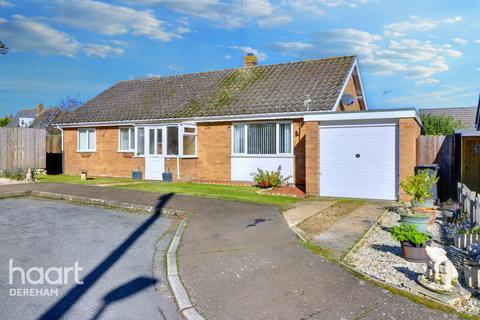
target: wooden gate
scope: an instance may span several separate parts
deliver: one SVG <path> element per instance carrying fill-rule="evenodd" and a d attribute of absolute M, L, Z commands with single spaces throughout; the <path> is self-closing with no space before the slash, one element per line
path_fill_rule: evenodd
<path fill-rule="evenodd" d="M 442 201 L 451 198 L 455 198 L 457 194 L 457 189 L 458 175 L 455 164 L 456 159 L 455 144 L 455 139 L 453 135 L 447 136 L 420 136 L 418 140 L 418 156 L 417 165 L 427 165 L 436 164 L 440 166 L 438 188 L 439 197 Z"/>

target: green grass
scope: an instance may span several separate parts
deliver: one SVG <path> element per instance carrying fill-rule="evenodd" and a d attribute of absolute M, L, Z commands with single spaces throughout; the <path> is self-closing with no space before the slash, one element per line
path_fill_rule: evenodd
<path fill-rule="evenodd" d="M 225 185 L 205 184 L 187 183 L 179 182 L 175 183 L 153 182 L 144 182 L 146 183 L 117 186 L 113 188 L 163 193 L 171 193 L 204 197 L 253 203 L 279 205 L 280 206 L 295 202 L 297 199 L 292 197 L 261 194 L 256 193 L 257 188 L 249 186 L 233 186 Z"/>
<path fill-rule="evenodd" d="M 137 180 L 125 178 L 117 178 L 95 177 L 89 177 L 88 180 L 81 180 L 79 174 L 78 176 L 66 175 L 37 175 L 36 177 L 39 182 L 65 183 L 72 184 L 89 184 L 94 185 L 101 184 L 118 183 L 133 182 Z"/>
<path fill-rule="evenodd" d="M 321 247 L 317 245 L 310 242 L 307 242 L 300 240 L 301 245 L 312 252 L 313 254 L 321 256 L 327 260 L 328 261 L 336 264 L 338 263 L 338 259 L 330 249 Z"/>
<path fill-rule="evenodd" d="M 94 185 L 103 184 L 126 183 L 125 185 L 113 186 L 115 188 L 142 191 L 164 193 L 171 193 L 220 199 L 253 203 L 277 205 L 281 206 L 298 201 L 296 198 L 285 196 L 279 196 L 255 193 L 259 189 L 251 186 L 236 186 L 207 184 L 187 183 L 183 182 L 173 183 L 168 183 L 153 181 L 144 181 L 140 183 L 136 180 L 125 178 L 115 178 L 93 177 L 85 181 L 80 180 L 80 176 L 62 175 L 39 175 L 37 178 L 39 182 L 67 183 L 70 184 L 87 184 Z"/>

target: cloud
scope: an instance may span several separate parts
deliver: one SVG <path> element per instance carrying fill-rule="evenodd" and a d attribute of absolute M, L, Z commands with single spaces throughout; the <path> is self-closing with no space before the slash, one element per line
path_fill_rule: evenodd
<path fill-rule="evenodd" d="M 284 55 L 290 55 L 297 52 L 312 49 L 316 46 L 310 43 L 300 42 L 277 42 L 267 46 L 271 49 L 275 51 L 279 52 Z"/>
<path fill-rule="evenodd" d="M 256 56 L 259 61 L 263 61 L 267 59 L 267 55 L 265 53 L 261 52 L 257 49 L 251 47 L 245 46 L 230 46 L 227 48 L 238 50 L 245 54 L 252 53 Z"/>
<path fill-rule="evenodd" d="M 41 22 L 29 19 L 20 15 L 13 15 L 11 20 L 2 19 L 0 22 L 0 38 L 13 52 L 18 51 L 33 51 L 45 55 L 57 54 L 67 56 L 73 56 L 80 50 L 80 43 L 66 33 L 55 29 Z"/>
<path fill-rule="evenodd" d="M 456 37 L 458 38 L 453 38 L 452 41 L 458 44 L 463 45 L 467 45 L 469 42 L 466 40 L 462 38 Z"/>
<path fill-rule="evenodd" d="M 194 17 L 211 21 L 220 26 L 232 29 L 242 27 L 252 23 L 266 28 L 278 26 L 289 22 L 293 19 L 281 11 L 279 7 L 274 5 L 268 0 L 238 0 L 228 3 L 218 0 L 134 0 L 129 1 L 146 5 L 156 5 L 164 7 L 179 13 Z"/>
<path fill-rule="evenodd" d="M 69 1 L 59 0 L 57 8 L 58 16 L 58 20 L 66 24 L 77 28 L 86 29 L 95 32 L 107 35 L 119 35 L 129 33 L 146 36 L 152 39 L 163 41 L 170 41 L 175 38 L 181 38 L 181 34 L 189 30 L 185 28 L 169 31 L 165 28 L 166 23 L 157 19 L 151 11 L 140 11 L 122 6 L 113 5 L 97 1 L 85 0 Z"/>
<path fill-rule="evenodd" d="M 480 44 L 480 39 L 478 40 L 477 40 L 472 41 L 476 44 Z"/>
<path fill-rule="evenodd" d="M 479 68 L 478 66 L 477 71 L 480 71 L 480 67 Z"/>
<path fill-rule="evenodd" d="M 180 67 L 175 65 L 170 65 L 169 64 L 168 69 L 174 71 L 179 71 L 184 69 Z"/>
<path fill-rule="evenodd" d="M 427 92 L 423 91 L 417 92 L 413 91 L 401 97 L 392 97 L 383 101 L 386 104 L 409 105 L 427 107 L 443 107 L 447 105 L 453 106 L 458 105 L 458 102 L 466 98 L 470 98 L 474 101 L 479 98 L 476 95 L 477 86 L 465 86 L 443 85 L 439 85 L 437 90 L 429 91 Z"/>
<path fill-rule="evenodd" d="M 319 9 L 319 6 L 333 7 L 344 6 L 349 6 L 355 8 L 360 5 L 365 4 L 369 2 L 369 0 L 348 0 L 350 1 L 344 0 L 292 0 L 288 1 L 292 6 L 299 5 L 305 9 L 312 9 L 314 10 Z"/>
<path fill-rule="evenodd" d="M 420 31 L 425 31 L 436 28 L 438 24 L 436 21 L 428 19 L 422 19 L 415 16 L 411 16 L 409 21 L 405 21 L 394 23 L 384 26 L 384 29 L 391 32 L 399 32 Z"/>
<path fill-rule="evenodd" d="M 233 57 L 230 55 L 228 54 L 223 57 L 227 60 L 231 60 Z"/>
<path fill-rule="evenodd" d="M 111 55 L 120 55 L 124 53 L 124 49 L 122 48 L 116 48 L 108 45 L 98 44 L 87 44 L 83 49 L 84 52 L 89 56 L 96 56 L 102 58 L 104 58 Z"/>
<path fill-rule="evenodd" d="M 311 43 L 273 43 L 267 47 L 282 54 L 288 54 L 305 58 L 323 56 L 357 55 L 362 65 L 366 66 L 368 71 L 376 75 L 386 75 L 400 74 L 412 79 L 421 80 L 426 84 L 437 73 L 444 72 L 449 69 L 448 58 L 459 58 L 463 53 L 454 49 L 449 44 L 434 44 L 429 41 L 423 41 L 412 39 L 386 39 L 379 35 L 356 29 L 349 28 L 313 33 Z"/>
<path fill-rule="evenodd" d="M 447 24 L 455 24 L 459 23 L 464 19 L 460 16 L 456 16 L 454 17 L 444 18 L 442 21 Z"/>
<path fill-rule="evenodd" d="M 14 7 L 14 4 L 6 0 L 0 0 L 0 7 Z"/>
<path fill-rule="evenodd" d="M 385 30 L 384 33 L 385 36 L 391 38 L 396 38 L 405 36 L 405 33 L 395 31 Z"/>
<path fill-rule="evenodd" d="M 440 83 L 440 81 L 436 79 L 431 78 L 427 78 L 425 79 L 421 79 L 416 81 L 417 84 L 436 84 Z"/>

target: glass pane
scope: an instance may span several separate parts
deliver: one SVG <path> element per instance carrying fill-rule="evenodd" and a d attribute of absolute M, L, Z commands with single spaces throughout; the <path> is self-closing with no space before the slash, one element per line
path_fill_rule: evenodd
<path fill-rule="evenodd" d="M 196 128 L 190 127 L 184 127 L 184 132 L 187 133 L 196 133 Z"/>
<path fill-rule="evenodd" d="M 154 150 L 155 142 L 155 133 L 154 129 L 149 129 L 149 154 L 152 155 L 156 152 Z"/>
<path fill-rule="evenodd" d="M 95 130 L 88 130 L 88 149 L 90 150 L 94 150 L 95 148 Z"/>
<path fill-rule="evenodd" d="M 279 152 L 282 153 L 291 153 L 291 124 L 289 123 L 283 123 L 279 125 Z"/>
<path fill-rule="evenodd" d="M 128 150 L 129 148 L 129 129 L 125 128 L 121 128 L 120 131 L 120 150 Z"/>
<path fill-rule="evenodd" d="M 138 128 L 137 133 L 137 141 L 138 145 L 137 152 L 138 155 L 144 155 L 144 149 L 145 147 L 144 142 L 145 144 L 144 128 Z"/>
<path fill-rule="evenodd" d="M 78 149 L 81 150 L 87 150 L 87 132 L 84 130 L 80 130 L 78 131 L 79 137 L 79 144 Z"/>
<path fill-rule="evenodd" d="M 250 124 L 248 127 L 248 154 L 276 154 L 276 124 L 268 123 L 266 124 Z"/>
<path fill-rule="evenodd" d="M 135 149 L 135 145 L 134 132 L 135 131 L 134 128 L 130 128 L 129 131 L 130 146 L 130 150 L 134 150 Z"/>
<path fill-rule="evenodd" d="M 167 154 L 170 155 L 178 155 L 178 127 L 167 127 Z"/>
<path fill-rule="evenodd" d="M 194 135 L 184 135 L 183 138 L 183 155 L 195 155 L 196 145 L 196 136 Z"/>
<path fill-rule="evenodd" d="M 163 153 L 163 140 L 162 129 L 157 129 L 157 155 L 162 155 Z"/>
<path fill-rule="evenodd" d="M 234 128 L 234 153 L 244 153 L 245 151 L 245 133 L 244 135 L 245 126 L 243 125 L 235 125 Z"/>

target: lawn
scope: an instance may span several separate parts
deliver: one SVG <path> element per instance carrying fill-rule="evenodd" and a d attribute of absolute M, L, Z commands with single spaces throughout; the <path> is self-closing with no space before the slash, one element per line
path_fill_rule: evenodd
<path fill-rule="evenodd" d="M 101 177 L 97 178 L 93 177 L 85 181 L 80 180 L 80 176 L 58 175 L 39 175 L 37 178 L 39 182 L 69 183 L 76 184 L 89 184 L 93 185 L 122 183 L 113 187 L 114 188 L 151 192 L 166 193 L 174 193 L 178 194 L 205 197 L 228 200 L 262 204 L 283 205 L 296 202 L 296 198 L 285 196 L 279 196 L 255 193 L 259 188 L 248 186 L 236 186 L 209 184 L 202 184 L 181 182 L 175 183 L 167 183 L 155 181 L 145 181 L 138 183 L 141 181 L 124 178 L 105 178 Z"/>

